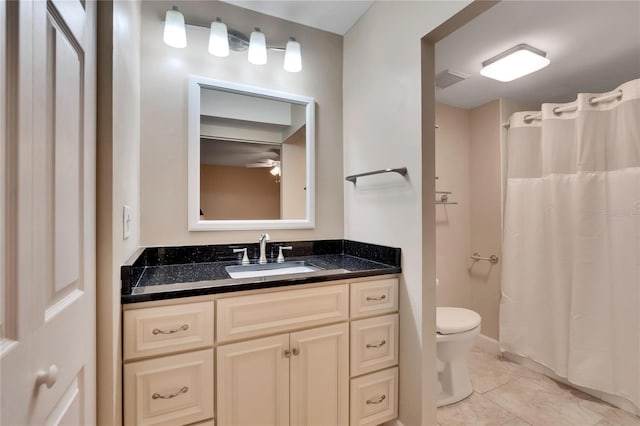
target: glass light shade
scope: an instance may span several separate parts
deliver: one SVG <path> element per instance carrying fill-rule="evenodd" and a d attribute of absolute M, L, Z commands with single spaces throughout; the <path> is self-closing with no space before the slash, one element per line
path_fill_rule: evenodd
<path fill-rule="evenodd" d="M 259 65 L 266 64 L 267 62 L 266 39 L 264 33 L 260 32 L 259 28 L 256 28 L 254 32 L 251 33 L 250 38 L 248 54 L 248 61 L 253 64 Z"/>
<path fill-rule="evenodd" d="M 184 17 L 177 9 L 175 6 L 174 9 L 166 12 L 164 28 L 163 41 L 169 46 L 177 48 L 183 48 L 187 46 L 186 33 Z"/>
<path fill-rule="evenodd" d="M 300 72 L 302 68 L 301 57 L 301 50 L 300 43 L 295 40 L 294 38 L 290 38 L 286 45 L 286 49 L 284 59 L 284 70 L 291 72 Z"/>
<path fill-rule="evenodd" d="M 480 74 L 486 77 L 494 79 L 503 82 L 508 82 L 537 71 L 547 66 L 551 61 L 545 57 L 546 53 L 527 45 L 521 44 L 483 63 L 483 67 Z"/>
<path fill-rule="evenodd" d="M 270 171 L 270 173 L 274 176 L 280 176 L 281 172 L 280 167 L 276 165 Z"/>
<path fill-rule="evenodd" d="M 213 55 L 219 57 L 225 57 L 229 55 L 229 45 L 227 27 L 224 23 L 219 20 L 217 20 L 211 23 L 208 51 Z"/>

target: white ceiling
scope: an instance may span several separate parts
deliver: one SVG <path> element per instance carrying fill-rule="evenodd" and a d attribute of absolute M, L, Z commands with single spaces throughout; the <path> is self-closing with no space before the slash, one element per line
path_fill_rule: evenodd
<path fill-rule="evenodd" d="M 288 1 L 284 0 L 223 0 L 224 2 L 265 14 L 323 30 L 341 35 L 345 34 L 368 9 L 374 1 L 370 0 L 345 0 L 341 1 L 325 0 Z"/>
<path fill-rule="evenodd" d="M 640 78 L 640 0 L 615 1 L 611 0 L 572 0 L 568 1 L 504 0 L 436 44 L 436 73 L 449 69 L 467 74 L 469 78 L 448 88 L 436 90 L 436 97 L 439 102 L 464 108 L 472 108 L 501 97 L 512 99 L 536 106 L 544 102 L 568 102 L 574 100 L 577 93 L 610 91 L 620 84 L 632 79 Z M 299 0 L 295 1 L 271 0 L 222 0 L 234 5 L 338 34 L 344 35 L 374 2 L 369 0 Z M 499 53 L 521 43 L 526 43 L 546 52 L 551 64 L 542 70 L 511 82 L 503 83 L 480 76 L 481 63 Z"/>
<path fill-rule="evenodd" d="M 514 99 L 536 106 L 544 102 L 567 102 L 575 100 L 577 93 L 610 91 L 622 83 L 640 77 L 640 0 L 625 1 L 503 1 L 436 44 L 436 74 L 448 68 L 470 75 L 468 79 L 444 89 L 436 89 L 436 97 L 439 102 L 463 108 L 473 108 L 500 97 Z M 499 53 L 521 43 L 525 43 L 547 52 L 547 56 L 551 61 L 550 65 L 542 70 L 511 82 L 503 83 L 480 76 L 481 63 Z"/>

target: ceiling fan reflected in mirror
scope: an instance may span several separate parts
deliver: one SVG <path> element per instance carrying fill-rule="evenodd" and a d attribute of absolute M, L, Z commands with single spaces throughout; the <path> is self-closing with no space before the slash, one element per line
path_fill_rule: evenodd
<path fill-rule="evenodd" d="M 264 159 L 257 162 L 253 163 L 246 164 L 245 167 L 252 168 L 268 167 L 271 168 L 270 173 L 274 176 L 279 177 L 281 174 L 280 161 L 271 159 Z"/>

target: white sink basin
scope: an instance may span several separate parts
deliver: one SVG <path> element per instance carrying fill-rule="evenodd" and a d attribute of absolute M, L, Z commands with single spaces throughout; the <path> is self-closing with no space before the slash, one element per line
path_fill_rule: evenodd
<path fill-rule="evenodd" d="M 263 264 L 241 265 L 233 265 L 225 267 L 226 270 L 232 279 L 258 277 L 302 273 L 313 272 L 323 269 L 303 261 L 292 261 L 290 262 Z"/>

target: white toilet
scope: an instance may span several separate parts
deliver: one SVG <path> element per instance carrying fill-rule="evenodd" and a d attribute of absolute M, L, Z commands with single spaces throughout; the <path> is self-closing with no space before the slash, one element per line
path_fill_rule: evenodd
<path fill-rule="evenodd" d="M 437 406 L 439 407 L 457 402 L 469 396 L 473 391 L 467 364 L 467 354 L 474 343 L 476 336 L 480 333 L 481 323 L 481 318 L 479 314 L 471 310 L 453 307 L 437 307 L 436 319 L 437 327 L 437 335 L 438 381 L 439 389 L 437 399 Z"/>

